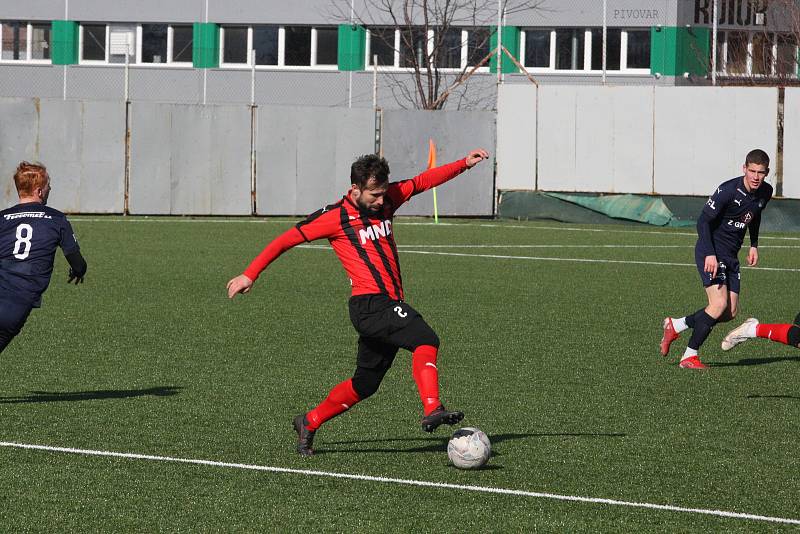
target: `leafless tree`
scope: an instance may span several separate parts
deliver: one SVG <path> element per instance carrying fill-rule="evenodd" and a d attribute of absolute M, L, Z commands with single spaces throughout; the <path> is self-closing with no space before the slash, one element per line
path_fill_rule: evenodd
<path fill-rule="evenodd" d="M 487 66 L 494 51 L 489 49 L 493 34 L 496 30 L 498 17 L 498 4 L 496 0 L 359 0 L 356 4 L 350 0 L 331 0 L 333 16 L 338 20 L 364 26 L 370 31 L 370 65 L 377 54 L 382 77 L 389 80 L 389 85 L 396 102 L 403 107 L 429 110 L 442 109 L 454 95 L 457 107 L 476 105 L 487 98 L 477 87 L 487 87 L 485 83 L 468 84 L 467 80 L 478 66 Z M 505 15 L 539 9 L 544 0 L 501 0 L 500 8 Z M 399 56 L 398 69 L 384 68 L 395 66 L 395 56 Z M 466 61 L 462 61 L 462 51 L 466 47 Z M 454 86 L 460 86 L 460 91 L 453 91 Z"/>
<path fill-rule="evenodd" d="M 800 41 L 800 0 L 771 0 L 767 5 L 770 12 L 764 12 L 765 18 L 761 24 L 756 25 L 757 30 L 728 30 L 720 33 L 718 48 L 717 72 L 721 74 L 720 84 L 727 85 L 798 86 L 800 82 L 798 75 L 800 64 L 798 45 Z"/>

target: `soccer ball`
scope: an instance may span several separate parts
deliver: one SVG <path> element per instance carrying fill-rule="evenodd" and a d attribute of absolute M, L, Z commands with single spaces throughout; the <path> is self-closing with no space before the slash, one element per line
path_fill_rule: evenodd
<path fill-rule="evenodd" d="M 454 433 L 447 446 L 447 451 L 449 459 L 454 466 L 461 469 L 474 469 L 483 466 L 488 460 L 491 454 L 491 444 L 486 434 L 480 430 L 473 427 L 465 427 L 459 429 Z"/>

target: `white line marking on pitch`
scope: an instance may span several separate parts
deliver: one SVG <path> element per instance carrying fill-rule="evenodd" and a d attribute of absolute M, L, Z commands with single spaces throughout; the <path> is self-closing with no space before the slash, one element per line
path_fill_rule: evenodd
<path fill-rule="evenodd" d="M 416 480 L 299 469 L 214 461 L 142 454 L 72 448 L 8 442 L 0 442 L 0 446 L 12 448 L 64 453 L 81 455 L 168 462 L 230 468 L 278 473 L 303 475 L 396 484 L 518 496 L 587 503 L 602 504 L 667 511 L 701 514 L 736 519 L 745 519 L 778 523 L 800 525 L 800 519 L 793 519 L 727 511 L 685 507 L 647 503 L 631 502 L 611 499 L 575 496 L 480 486 L 463 485 Z"/>
<path fill-rule="evenodd" d="M 515 245 L 507 244 L 405 244 L 396 246 L 403 249 L 411 248 L 470 249 L 523 249 L 550 248 L 559 249 L 580 248 L 593 249 L 591 248 L 610 249 L 638 249 L 642 248 L 655 249 L 682 249 L 693 248 L 693 245 L 688 244 L 680 245 L 642 245 L 620 244 L 519 244 Z M 800 249 L 800 245 L 761 245 L 760 248 L 779 249 Z"/>
<path fill-rule="evenodd" d="M 646 261 L 579 258 L 566 258 L 522 256 L 487 254 L 472 254 L 452 252 L 443 252 L 403 249 L 403 254 L 415 254 L 448 256 L 478 258 L 501 259 L 512 259 L 538 261 L 572 262 L 583 263 L 605 263 L 641 265 L 695 267 L 695 264 L 687 263 L 662 262 Z M 755 271 L 800 272 L 800 268 L 754 267 L 743 266 L 740 268 Z M 332 247 L 325 245 L 307 245 L 300 245 L 296 248 L 314 249 L 317 250 L 330 250 Z"/>
<path fill-rule="evenodd" d="M 398 219 L 397 224 L 401 226 L 467 227 L 528 229 L 582 232 L 617 233 L 647 234 L 665 236 L 686 236 L 697 237 L 696 232 L 665 231 L 661 229 L 645 230 L 636 230 L 597 228 L 589 228 L 569 226 L 551 226 L 508 224 L 503 222 L 491 223 L 481 223 L 415 222 Z M 223 218 L 217 219 L 173 218 L 167 216 L 156 217 L 144 216 L 130 216 L 130 218 L 122 218 L 118 216 L 111 216 L 107 218 L 83 218 L 78 215 L 70 219 L 75 222 L 162 222 L 201 223 L 230 223 L 293 224 L 303 219 L 303 217 L 291 218 L 250 218 L 246 217 L 230 219 Z M 760 239 L 767 239 L 800 241 L 800 237 L 781 237 L 760 234 Z"/>

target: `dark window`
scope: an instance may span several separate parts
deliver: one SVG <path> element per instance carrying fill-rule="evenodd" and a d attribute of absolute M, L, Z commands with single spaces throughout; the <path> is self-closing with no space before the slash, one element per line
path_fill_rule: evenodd
<path fill-rule="evenodd" d="M 445 31 L 438 31 L 434 39 L 435 53 L 435 65 L 439 68 L 460 68 L 461 64 L 461 46 L 462 42 L 461 38 L 462 30 L 457 28 L 449 28 Z"/>
<path fill-rule="evenodd" d="M 193 30 L 192 26 L 173 26 L 173 48 L 172 61 L 177 62 L 193 62 Z"/>
<path fill-rule="evenodd" d="M 395 28 L 370 28 L 370 53 L 369 64 L 372 65 L 375 54 L 378 56 L 377 61 L 377 65 L 383 65 L 394 66 L 395 38 Z"/>
<path fill-rule="evenodd" d="M 475 66 L 489 54 L 491 31 L 487 28 L 478 28 L 480 29 L 468 30 L 468 36 L 467 65 L 471 66 Z M 488 67 L 488 61 L 483 65 Z"/>
<path fill-rule="evenodd" d="M 621 30 L 617 28 L 607 28 L 606 33 L 606 70 L 620 70 L 621 48 Z M 602 29 L 596 28 L 591 30 L 592 40 L 592 47 L 591 70 L 602 70 L 603 34 Z"/>
<path fill-rule="evenodd" d="M 319 28 L 316 30 L 317 36 L 317 44 L 316 65 L 338 65 L 338 32 L 337 28 Z"/>
<path fill-rule="evenodd" d="M 584 62 L 584 49 L 585 31 L 582 29 L 556 29 L 556 69 L 563 70 L 583 70 Z"/>
<path fill-rule="evenodd" d="M 165 63 L 167 59 L 167 46 L 168 30 L 166 24 L 144 24 L 142 27 L 142 63 Z"/>
<path fill-rule="evenodd" d="M 402 29 L 400 36 L 400 67 L 414 68 L 415 63 L 420 69 L 424 69 L 427 61 L 427 36 L 424 30 L 416 28 L 410 29 Z"/>
<path fill-rule="evenodd" d="M 278 65 L 278 26 L 254 26 L 253 31 L 253 47 L 256 53 L 256 65 Z"/>
<path fill-rule="evenodd" d="M 727 47 L 726 72 L 730 74 L 745 74 L 747 69 L 748 43 L 748 35 L 744 32 L 729 32 L 727 35 Z"/>
<path fill-rule="evenodd" d="M 7 60 L 15 60 L 26 59 L 27 37 L 27 24 L 16 21 L 11 22 L 2 23 L 2 59 Z"/>
<path fill-rule="evenodd" d="M 795 36 L 791 34 L 777 34 L 777 52 L 775 72 L 778 76 L 796 75 L 798 68 L 798 53 L 797 40 Z"/>
<path fill-rule="evenodd" d="M 767 75 L 771 75 L 772 67 L 772 43 L 771 34 L 755 33 L 752 39 L 752 74 Z"/>
<path fill-rule="evenodd" d="M 33 59 L 46 60 L 51 58 L 50 49 L 51 35 L 50 37 L 51 27 L 49 24 L 32 24 L 32 43 L 31 58 Z"/>
<path fill-rule="evenodd" d="M 529 30 L 525 32 L 525 67 L 550 67 L 551 30 Z"/>
<path fill-rule="evenodd" d="M 638 30 L 632 31 L 630 29 L 627 33 L 627 68 L 650 68 L 651 37 L 650 30 Z"/>
<path fill-rule="evenodd" d="M 725 62 L 725 58 L 724 54 L 726 38 L 726 34 L 723 32 L 718 32 L 717 43 L 716 66 L 717 72 L 722 72 L 726 69 L 724 68 Z"/>
<path fill-rule="evenodd" d="M 311 49 L 311 27 L 286 26 L 285 29 L 285 65 L 305 66 L 310 65 Z"/>
<path fill-rule="evenodd" d="M 82 59 L 87 60 L 97 60 L 104 61 L 106 58 L 106 25 L 83 25 L 83 50 Z"/>
<path fill-rule="evenodd" d="M 246 27 L 224 27 L 223 58 L 223 63 L 236 63 L 243 64 L 248 62 L 247 37 L 248 31 Z"/>

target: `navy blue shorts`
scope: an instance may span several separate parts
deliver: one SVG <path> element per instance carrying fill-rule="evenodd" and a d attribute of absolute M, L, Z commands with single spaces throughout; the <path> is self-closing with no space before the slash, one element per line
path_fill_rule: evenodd
<path fill-rule="evenodd" d="M 725 257 L 717 256 L 718 264 L 717 275 L 712 278 L 710 273 L 704 272 L 704 267 L 705 257 L 695 251 L 695 258 L 697 269 L 699 274 L 704 288 L 714 285 L 725 285 L 730 292 L 740 293 L 740 264 L 737 258 Z"/>
<path fill-rule="evenodd" d="M 22 303 L 12 300 L 4 298 L 0 298 L 0 351 L 1 353 L 10 342 L 20 331 L 24 325 L 32 308 L 31 303 Z"/>

